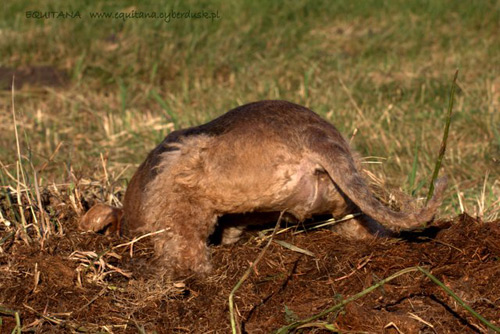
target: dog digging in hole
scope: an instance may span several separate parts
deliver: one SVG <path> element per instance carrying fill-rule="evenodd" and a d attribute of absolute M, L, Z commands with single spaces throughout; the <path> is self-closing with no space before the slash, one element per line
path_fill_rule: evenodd
<path fill-rule="evenodd" d="M 350 237 L 361 238 L 370 235 L 391 236 L 403 229 L 414 229 L 432 220 L 441 202 L 446 185 L 446 177 L 436 180 L 434 196 L 421 211 L 403 212 L 391 210 L 376 199 L 360 174 L 357 162 L 347 142 L 335 127 L 307 108 L 285 101 L 261 101 L 240 106 L 205 124 L 172 132 L 156 147 L 152 150 L 133 176 L 126 191 L 122 209 L 97 203 L 80 219 L 80 227 L 85 230 L 99 231 L 105 229 L 133 235 L 165 230 L 152 236 L 156 256 L 161 268 L 173 275 L 206 274 L 211 270 L 207 240 L 218 224 L 218 218 L 224 216 L 247 217 L 223 226 L 222 243 L 227 244 L 237 241 L 248 217 L 286 212 L 289 217 L 299 222 L 317 215 L 329 214 L 336 218 L 360 211 L 362 215 L 337 225 L 336 230 Z"/>

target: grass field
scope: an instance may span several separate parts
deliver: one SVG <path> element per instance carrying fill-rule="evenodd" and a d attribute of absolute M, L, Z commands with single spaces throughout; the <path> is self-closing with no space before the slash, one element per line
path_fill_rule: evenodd
<path fill-rule="evenodd" d="M 44 191 L 66 193 L 78 215 L 83 210 L 79 201 L 84 189 L 100 200 L 118 204 L 129 179 L 150 150 L 172 130 L 203 123 L 238 105 L 262 99 L 283 99 L 307 106 L 333 123 L 363 157 L 371 181 L 389 189 L 399 189 L 414 197 L 425 197 L 441 142 L 453 75 L 459 69 L 458 85 L 446 155 L 441 173 L 449 176 L 449 188 L 439 217 L 454 217 L 463 212 L 486 221 L 498 219 L 500 212 L 500 1 L 455 1 L 377 0 L 355 1 L 220 1 L 146 1 L 139 4 L 135 1 L 82 1 L 78 4 L 44 0 L 35 3 L 21 0 L 7 2 L 0 13 L 0 197 L 0 230 L 8 232 L 14 227 L 37 229 L 43 220 L 38 211 Z M 91 18 L 94 13 L 104 12 L 125 14 L 185 12 L 189 10 L 219 15 L 213 19 L 170 18 L 170 22 L 151 18 Z M 46 212 L 51 216 L 44 222 L 62 226 L 55 212 Z M 22 203 L 31 219 L 12 206 L 12 202 Z M 32 11 L 39 11 L 48 18 L 34 19 Z M 16 72 L 14 91 L 11 84 L 14 68 Z"/>
<path fill-rule="evenodd" d="M 500 44 L 498 38 L 500 23 L 500 4 L 494 1 L 484 1 L 474 4 L 446 1 L 366 1 L 355 3 L 348 1 L 285 4 L 281 2 L 244 2 L 229 4 L 222 2 L 191 2 L 133 6 L 111 2 L 69 6 L 61 1 L 42 1 L 37 6 L 20 1 L 7 5 L 1 13 L 0 67 L 9 68 L 29 68 L 48 66 L 62 72 L 58 87 L 47 88 L 28 77 L 15 94 L 15 107 L 24 165 L 29 161 L 37 169 L 45 165 L 40 182 L 70 182 L 69 169 L 84 177 L 104 177 L 100 155 L 105 156 L 109 175 L 116 184 L 124 184 L 148 151 L 172 129 L 202 123 L 240 104 L 261 99 L 284 99 L 308 106 L 334 123 L 368 161 L 375 162 L 366 167 L 390 185 L 416 195 L 424 195 L 441 140 L 449 89 L 455 69 L 460 69 L 455 107 L 447 153 L 442 172 L 450 176 L 451 185 L 444 213 L 453 215 L 461 211 L 460 198 L 465 211 L 491 219 L 499 215 L 500 115 L 498 111 L 500 95 Z M 1 104 L 0 160 L 10 172 L 15 171 L 16 149 L 11 106 L 10 77 L 5 74 L 2 80 Z M 96 12 L 167 12 L 172 10 L 218 12 L 220 19 L 173 19 L 168 23 L 160 19 L 91 19 L 90 14 Z M 27 10 L 79 12 L 81 18 L 27 19 Z"/>

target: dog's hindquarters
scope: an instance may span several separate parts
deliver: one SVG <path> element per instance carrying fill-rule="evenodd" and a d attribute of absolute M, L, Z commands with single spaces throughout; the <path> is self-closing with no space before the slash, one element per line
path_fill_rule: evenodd
<path fill-rule="evenodd" d="M 434 196 L 426 207 L 417 212 L 396 212 L 385 206 L 374 197 L 369 188 L 357 170 L 348 145 L 338 132 L 332 127 L 321 129 L 314 127 L 305 133 L 306 141 L 309 145 L 309 149 L 316 154 L 316 159 L 331 177 L 333 181 L 347 197 L 357 205 L 362 212 L 369 216 L 392 230 L 415 228 L 432 220 L 435 213 L 442 200 L 444 191 L 446 189 L 447 181 L 445 177 L 437 180 L 435 184 L 435 191 Z"/>

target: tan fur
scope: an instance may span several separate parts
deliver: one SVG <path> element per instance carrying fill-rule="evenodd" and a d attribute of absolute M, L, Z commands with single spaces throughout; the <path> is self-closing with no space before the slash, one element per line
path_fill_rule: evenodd
<path fill-rule="evenodd" d="M 79 226 L 82 230 L 89 231 L 98 232 L 105 231 L 106 234 L 116 233 L 119 234 L 121 229 L 121 225 L 123 214 L 123 210 L 121 209 L 109 206 L 102 203 L 99 203 L 95 205 L 80 219 Z"/>
<path fill-rule="evenodd" d="M 402 228 L 414 228 L 431 220 L 442 199 L 447 180 L 441 178 L 436 184 L 435 196 L 421 212 L 394 212 L 376 200 L 358 172 L 349 146 L 336 128 L 305 107 L 283 101 L 261 101 L 239 107 L 204 125 L 174 132 L 169 135 L 151 152 L 132 178 L 125 196 L 123 230 L 127 233 L 141 233 L 167 229 L 166 233 L 159 234 L 154 241 L 156 252 L 164 267 L 178 273 L 203 273 L 210 270 L 209 255 L 206 240 L 214 230 L 220 216 L 230 214 L 242 214 L 255 212 L 274 213 L 285 210 L 298 221 L 320 214 L 332 214 L 335 218 L 361 210 L 367 217 L 346 223 L 336 228 L 349 236 L 372 234 L 388 235 Z M 224 243 L 234 242 L 241 227 L 236 224 L 225 235 Z"/>

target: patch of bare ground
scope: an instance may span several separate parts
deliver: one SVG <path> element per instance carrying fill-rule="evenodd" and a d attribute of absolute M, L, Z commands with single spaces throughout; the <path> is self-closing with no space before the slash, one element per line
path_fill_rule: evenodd
<path fill-rule="evenodd" d="M 256 236 L 232 246 L 212 246 L 213 273 L 207 278 L 189 278 L 181 282 L 172 282 L 155 272 L 150 242 L 147 237 L 130 245 L 125 238 L 78 232 L 73 218 L 66 221 L 64 234 L 52 236 L 43 243 L 27 243 L 14 236 L 3 241 L 0 259 L 0 311 L 2 319 L 1 333 L 10 333 L 16 325 L 15 312 L 19 314 L 23 330 L 44 333 L 92 332 L 135 333 L 139 330 L 148 333 L 230 333 L 228 294 L 259 253 L 265 243 Z M 250 277 L 237 292 L 235 298 L 238 322 L 242 331 L 249 333 L 270 333 L 294 320 L 311 316 L 366 288 L 399 270 L 417 265 L 424 266 L 476 311 L 496 325 L 500 325 L 500 221 L 486 223 L 463 215 L 452 221 L 440 222 L 420 233 L 407 234 L 402 240 L 376 238 L 362 241 L 347 240 L 327 230 L 299 234 L 285 233 L 275 237 L 313 253 L 314 257 L 302 254 L 273 243 Z M 487 333 L 486 327 L 473 317 L 440 288 L 421 273 L 413 272 L 399 277 L 318 322 L 319 327 L 327 321 L 343 332 L 399 333 Z M 302 330 L 309 333 L 327 332 L 320 328 L 310 327 Z"/>
<path fill-rule="evenodd" d="M 65 71 L 49 66 L 29 66 L 17 69 L 0 66 L 0 89 L 7 90 L 11 90 L 12 80 L 14 76 L 15 78 L 16 87 L 19 89 L 25 85 L 36 86 L 59 87 L 68 85 L 69 81 L 69 76 Z"/>

